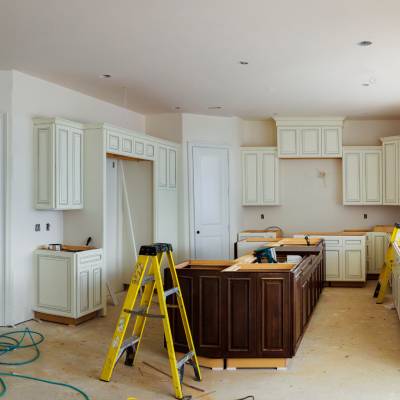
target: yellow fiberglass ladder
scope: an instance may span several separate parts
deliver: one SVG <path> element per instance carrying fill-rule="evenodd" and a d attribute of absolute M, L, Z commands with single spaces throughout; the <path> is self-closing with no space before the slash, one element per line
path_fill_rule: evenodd
<path fill-rule="evenodd" d="M 147 318 L 162 318 L 165 337 L 175 395 L 177 399 L 190 399 L 192 396 L 183 396 L 182 389 L 182 384 L 184 373 L 184 367 L 186 363 L 191 364 L 194 370 L 195 378 L 200 381 L 201 377 L 200 369 L 183 300 L 175 267 L 171 245 L 166 243 L 156 243 L 151 245 L 141 247 L 134 271 L 122 309 L 103 368 L 100 379 L 104 381 L 110 381 L 114 369 L 121 356 L 126 353 L 125 365 L 132 366 L 142 338 Z M 166 298 L 175 293 L 179 310 L 187 341 L 189 352 L 178 361 L 176 357 L 168 314 Z M 164 255 L 166 255 L 172 279 L 173 287 L 164 291 L 161 270 L 161 266 Z M 155 288 L 157 291 L 160 314 L 153 314 L 149 312 Z M 132 315 L 136 316 L 133 328 L 133 335 L 125 339 L 125 337 L 129 322 Z M 139 305 L 135 307 L 142 285 L 144 289 Z"/>
<path fill-rule="evenodd" d="M 387 249 L 385 257 L 384 264 L 380 273 L 378 281 L 374 293 L 374 297 L 377 298 L 376 303 L 380 304 L 383 302 L 388 284 L 391 277 L 393 266 L 396 260 L 396 250 L 399 246 L 398 241 L 398 235 L 400 227 L 400 224 L 396 223 L 393 230 L 390 240 L 388 249 Z"/>

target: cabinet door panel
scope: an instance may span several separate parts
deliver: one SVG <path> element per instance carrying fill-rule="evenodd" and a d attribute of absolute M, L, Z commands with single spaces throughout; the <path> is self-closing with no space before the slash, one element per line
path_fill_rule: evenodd
<path fill-rule="evenodd" d="M 333 127 L 328 127 L 326 128 L 322 128 L 322 156 L 329 157 L 340 157 L 342 153 L 342 132 L 341 128 Z"/>
<path fill-rule="evenodd" d="M 78 276 L 78 313 L 82 314 L 90 310 L 90 282 L 89 269 L 79 271 Z"/>
<path fill-rule="evenodd" d="M 342 248 L 326 248 L 326 281 L 336 281 L 341 279 L 342 252 Z"/>
<path fill-rule="evenodd" d="M 56 128 L 56 195 L 56 199 L 57 207 L 62 208 L 67 208 L 69 204 L 69 181 L 68 177 L 69 165 L 70 160 L 69 153 L 70 149 L 69 144 L 69 129 L 65 127 L 60 126 Z"/>
<path fill-rule="evenodd" d="M 344 252 L 345 274 L 345 280 L 352 281 L 359 281 L 364 280 L 363 268 L 362 261 L 362 250 L 350 249 L 345 249 Z"/>
<path fill-rule="evenodd" d="M 321 132 L 320 128 L 299 128 L 300 140 L 300 155 L 303 156 L 315 157 L 321 155 L 321 144 L 320 142 Z"/>
<path fill-rule="evenodd" d="M 364 157 L 364 182 L 365 202 L 373 204 L 381 204 L 382 200 L 382 182 L 381 178 L 382 174 L 381 161 L 381 152 L 377 151 L 378 152 L 365 152 Z"/>
<path fill-rule="evenodd" d="M 259 182 L 258 159 L 258 155 L 256 152 L 250 153 L 246 152 L 242 154 L 243 170 L 243 205 L 257 204 L 259 200 L 258 195 L 259 190 L 258 188 Z"/>
<path fill-rule="evenodd" d="M 103 288 L 102 279 L 103 281 L 102 274 L 102 269 L 103 268 L 94 266 L 92 272 L 93 277 L 92 281 L 93 287 L 93 308 L 101 307 L 102 303 L 102 286 Z"/>
<path fill-rule="evenodd" d="M 133 137 L 125 136 L 121 136 L 121 153 L 128 156 L 133 156 L 134 150 L 133 152 L 134 146 L 134 141 Z"/>
<path fill-rule="evenodd" d="M 371 272 L 380 273 L 381 270 L 384 263 L 387 247 L 387 239 L 385 234 L 381 235 L 377 235 L 373 237 L 374 254 L 373 264 L 373 268 Z"/>
<path fill-rule="evenodd" d="M 36 138 L 37 144 L 35 149 L 36 151 L 36 203 L 38 208 L 54 208 L 53 185 L 54 170 L 53 157 L 53 137 L 52 128 L 49 124 L 48 126 L 40 126 L 36 128 Z"/>
<path fill-rule="evenodd" d="M 169 149 L 168 152 L 168 187 L 171 188 L 176 188 L 176 151 L 173 149 Z"/>
<path fill-rule="evenodd" d="M 277 193 L 276 170 L 277 166 L 275 153 L 262 153 L 261 156 L 262 167 L 261 171 L 262 177 L 262 204 L 272 204 L 277 203 Z"/>
<path fill-rule="evenodd" d="M 226 349 L 228 357 L 234 357 L 242 355 L 251 356 L 256 356 L 256 334 L 255 336 L 256 310 L 255 292 L 256 290 L 255 279 L 250 277 L 236 278 L 226 277 L 227 314 L 226 335 L 227 340 Z"/>
<path fill-rule="evenodd" d="M 145 152 L 145 144 L 143 140 L 135 139 L 135 154 L 141 156 L 143 156 Z"/>
<path fill-rule="evenodd" d="M 154 144 L 150 143 L 147 143 L 146 146 L 145 153 L 146 157 L 153 159 L 155 154 L 155 148 Z"/>
<path fill-rule="evenodd" d="M 383 148 L 384 153 L 383 190 L 383 204 L 397 204 L 398 200 L 398 173 L 397 150 L 397 142 L 391 143 L 384 143 Z"/>
<path fill-rule="evenodd" d="M 121 149 L 121 139 L 119 134 L 108 132 L 107 135 L 107 151 L 112 152 L 119 152 Z"/>
<path fill-rule="evenodd" d="M 78 207 L 83 205 L 83 136 L 82 131 L 71 129 L 71 159 L 72 157 L 70 174 L 71 176 L 71 207 Z"/>
<path fill-rule="evenodd" d="M 291 339 L 290 330 L 289 299 L 289 292 L 288 277 L 277 274 L 275 278 L 263 277 L 259 273 L 258 307 L 258 315 L 257 319 L 260 325 L 257 330 L 259 337 L 259 355 L 263 356 L 280 357 L 290 357 L 290 343 Z"/>
<path fill-rule="evenodd" d="M 361 203 L 363 199 L 362 198 L 362 161 L 361 163 L 362 156 L 360 152 L 348 152 L 344 154 L 343 166 L 344 182 L 344 203 Z"/>
<path fill-rule="evenodd" d="M 279 156 L 285 156 L 289 157 L 291 156 L 293 157 L 298 155 L 298 151 L 297 132 L 296 128 L 278 128 L 278 146 Z"/>
<path fill-rule="evenodd" d="M 161 187 L 167 187 L 168 168 L 167 159 L 167 148 L 163 146 L 159 146 L 158 153 L 158 186 Z"/>

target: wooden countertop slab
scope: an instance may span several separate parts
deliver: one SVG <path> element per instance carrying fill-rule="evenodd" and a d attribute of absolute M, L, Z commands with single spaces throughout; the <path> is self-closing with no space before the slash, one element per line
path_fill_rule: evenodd
<path fill-rule="evenodd" d="M 274 270 L 292 270 L 298 264 L 288 263 L 265 263 L 255 264 L 239 263 L 225 269 L 221 272 L 264 272 Z"/>

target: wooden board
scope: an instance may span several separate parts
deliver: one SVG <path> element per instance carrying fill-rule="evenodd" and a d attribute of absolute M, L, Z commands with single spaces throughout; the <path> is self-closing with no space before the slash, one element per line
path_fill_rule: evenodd
<path fill-rule="evenodd" d="M 281 245 L 307 245 L 307 243 L 305 239 L 301 238 L 285 238 L 279 241 L 280 246 Z M 320 238 L 309 238 L 310 245 L 314 245 L 318 244 L 321 240 Z"/>
<path fill-rule="evenodd" d="M 288 358 L 227 358 L 226 361 L 226 368 L 282 368 L 286 368 L 288 364 Z"/>
<path fill-rule="evenodd" d="M 93 246 L 78 246 L 66 245 L 62 245 L 61 247 L 61 251 L 79 252 L 80 251 L 94 250 L 97 248 Z"/>
<path fill-rule="evenodd" d="M 126 156 L 114 154 L 112 153 L 106 153 L 107 158 L 117 159 L 127 161 L 150 161 L 151 163 L 151 160 L 146 160 L 139 158 Z"/>
<path fill-rule="evenodd" d="M 237 271 L 257 271 L 280 270 L 290 270 L 294 268 L 297 264 L 289 263 L 269 263 L 249 264 L 245 264 L 239 263 L 234 265 L 234 267 L 238 267 Z M 222 271 L 225 272 L 226 270 Z"/>
<path fill-rule="evenodd" d="M 272 238 L 254 237 L 250 237 L 252 238 L 243 239 L 244 242 L 264 242 L 269 243 L 278 242 L 282 239 L 280 238 Z"/>
<path fill-rule="evenodd" d="M 95 318 L 97 315 L 97 311 L 92 312 L 86 315 L 76 319 L 68 317 L 63 316 L 55 315 L 39 312 L 34 312 L 34 317 L 40 320 L 46 321 L 63 324 L 66 325 L 78 325 L 91 319 Z"/>
<path fill-rule="evenodd" d="M 373 231 L 376 232 L 381 232 L 392 233 L 394 228 L 394 226 L 378 225 L 374 227 Z"/>

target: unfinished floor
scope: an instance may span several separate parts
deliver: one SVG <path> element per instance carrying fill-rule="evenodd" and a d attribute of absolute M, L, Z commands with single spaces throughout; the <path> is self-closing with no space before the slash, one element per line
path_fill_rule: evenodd
<path fill-rule="evenodd" d="M 376 305 L 371 297 L 375 283 L 371 282 L 364 288 L 325 288 L 297 354 L 286 371 L 266 370 L 245 370 L 214 372 L 203 368 L 203 383 L 194 382 L 191 378 L 191 370 L 187 368 L 185 381 L 202 388 L 207 392 L 184 388 L 185 393 L 204 400 L 217 399 L 232 400 L 252 394 L 257 399 L 335 400 L 356 399 L 371 400 L 384 399 L 400 399 L 400 324 L 396 311 L 382 305 Z M 46 341 L 41 347 L 42 357 L 33 364 L 25 367 L 3 369 L 71 383 L 85 390 L 93 400 L 125 400 L 132 395 L 139 400 L 152 399 L 172 399 L 170 379 L 142 364 L 143 359 L 167 372 L 166 355 L 164 351 L 160 321 L 152 321 L 148 324 L 136 367 L 132 368 L 119 364 L 110 383 L 99 382 L 98 378 L 119 310 L 115 307 L 110 307 L 108 316 L 88 322 L 77 327 L 68 327 L 51 323 L 31 322 L 25 325 L 46 335 Z M 9 390 L 6 399 L 54 400 L 61 399 L 79 399 L 79 395 L 73 396 L 67 391 L 39 383 L 26 382 L 15 379 L 8 379 Z"/>

